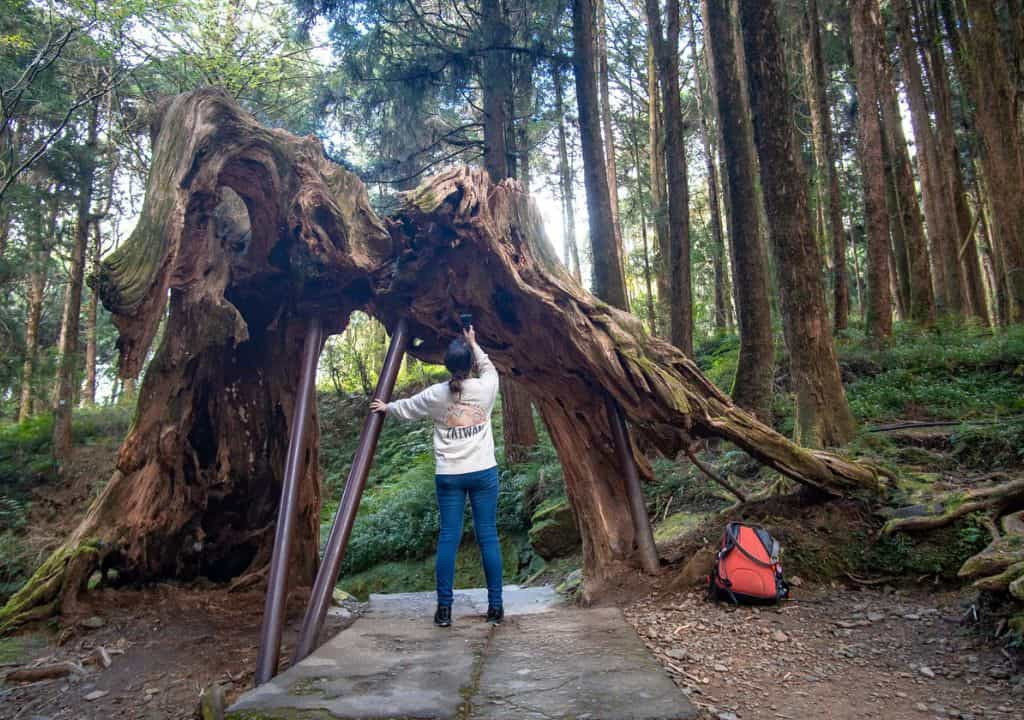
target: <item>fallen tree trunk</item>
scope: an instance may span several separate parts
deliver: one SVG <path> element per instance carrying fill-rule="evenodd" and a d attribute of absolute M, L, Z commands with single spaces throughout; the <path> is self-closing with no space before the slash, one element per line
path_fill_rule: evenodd
<path fill-rule="evenodd" d="M 594 597 L 617 571 L 634 563 L 633 526 L 604 411 L 605 393 L 614 397 L 633 424 L 649 429 L 673 455 L 697 437 L 721 437 L 801 483 L 835 494 L 879 492 L 879 471 L 824 451 L 802 449 L 732 404 L 679 349 L 647 334 L 639 320 L 594 298 L 561 266 L 544 235 L 537 208 L 512 179 L 494 185 L 482 170 L 455 167 L 408 194 L 400 211 L 385 224 L 374 215 L 360 181 L 325 158 L 318 142 L 263 128 L 220 90 L 204 89 L 175 98 L 157 114 L 152 168 L 140 221 L 128 242 L 104 263 L 94 284 L 118 327 L 122 376 L 138 374 L 171 297 L 162 340 L 143 381 L 135 422 L 120 451 L 116 472 L 79 527 L 0 613 L 0 629 L 74 606 L 74 599 L 95 570 L 116 569 L 121 582 L 204 576 L 220 581 L 260 571 L 269 558 L 303 336 L 309 318 L 317 313 L 330 333 L 342 330 L 352 309 L 365 308 L 391 325 L 400 315 L 410 322 L 413 355 L 435 361 L 459 330 L 458 312 L 472 312 L 478 336 L 504 374 L 521 384 L 537 402 L 565 469 L 567 488 L 583 537 L 587 597 Z M 309 582 L 315 571 L 319 504 L 315 431 L 306 454 L 292 567 L 294 582 Z"/>

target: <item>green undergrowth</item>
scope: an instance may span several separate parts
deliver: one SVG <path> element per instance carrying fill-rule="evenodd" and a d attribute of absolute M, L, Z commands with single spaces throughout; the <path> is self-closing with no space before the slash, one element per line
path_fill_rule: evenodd
<path fill-rule="evenodd" d="M 428 557 L 418 560 L 380 562 L 360 572 L 344 575 L 339 581 L 338 586 L 361 600 L 367 600 L 370 593 L 383 593 L 432 591 L 435 587 L 435 555 L 431 553 Z M 458 589 L 485 587 L 486 583 L 478 549 L 474 541 L 470 539 L 462 544 L 456 557 L 456 565 L 454 587 Z M 528 543 L 520 536 L 504 534 L 501 538 L 504 583 L 517 582 L 528 570 L 529 564 L 520 569 L 521 559 L 525 552 L 529 557 Z"/>
<path fill-rule="evenodd" d="M 53 416 L 45 413 L 20 423 L 0 423 L 0 606 L 22 586 L 45 558 L 43 550 L 26 542 L 33 492 L 57 479 L 57 467 L 52 457 Z M 115 449 L 126 433 L 132 420 L 132 409 L 121 406 L 76 409 L 73 415 L 72 436 L 77 446 L 99 444 Z"/>

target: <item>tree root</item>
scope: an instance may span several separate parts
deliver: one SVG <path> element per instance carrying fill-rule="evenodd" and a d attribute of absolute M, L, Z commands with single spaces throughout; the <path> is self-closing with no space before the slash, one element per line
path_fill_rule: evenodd
<path fill-rule="evenodd" d="M 896 532 L 906 531 L 929 530 L 946 526 L 959 518 L 974 512 L 991 510 L 998 511 L 1019 500 L 1024 502 L 1024 480 L 1017 480 L 994 486 L 946 494 L 936 499 L 936 506 L 940 509 L 936 514 L 894 519 L 888 521 L 881 531 L 882 535 L 890 535 Z"/>
<path fill-rule="evenodd" d="M 16 627 L 32 621 L 47 618 L 64 609 L 64 598 L 77 593 L 80 576 L 92 570 L 99 552 L 99 543 L 92 541 L 88 541 L 73 545 L 65 545 L 53 553 L 17 593 L 12 596 L 0 611 L 0 636 Z M 73 569 L 71 565 L 81 565 Z"/>

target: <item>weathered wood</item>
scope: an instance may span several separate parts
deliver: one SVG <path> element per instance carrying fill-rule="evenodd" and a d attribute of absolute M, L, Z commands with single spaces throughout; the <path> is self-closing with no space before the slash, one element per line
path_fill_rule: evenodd
<path fill-rule="evenodd" d="M 95 567 L 116 568 L 122 581 L 204 575 L 220 581 L 258 572 L 268 562 L 306 319 L 318 313 L 329 330 L 339 331 L 353 308 L 365 308 L 389 325 L 404 316 L 415 339 L 410 353 L 435 361 L 459 330 L 458 312 L 472 312 L 477 335 L 505 376 L 515 379 L 534 398 L 559 452 L 583 540 L 588 597 L 594 597 L 617 570 L 635 564 L 634 532 L 602 404 L 609 393 L 631 421 L 679 450 L 694 437 L 722 437 L 796 480 L 832 493 L 879 492 L 879 471 L 826 452 L 802 449 L 738 408 L 677 348 L 648 334 L 638 319 L 586 293 L 558 260 L 545 237 L 537 208 L 514 179 L 494 184 L 481 169 L 453 168 L 408 194 L 399 212 L 384 225 L 370 209 L 364 187 L 355 177 L 325 159 L 317 141 L 262 128 L 221 91 L 204 89 L 174 98 L 163 110 L 143 212 L 134 235 L 104 265 L 96 286 L 119 327 L 123 375 L 138 373 L 170 293 L 170 309 L 162 342 L 145 375 L 134 425 L 121 449 L 115 474 L 68 541 L 0 612 L 0 631 L 26 620 L 69 609 Z M 293 563 L 294 581 L 309 582 L 316 566 L 319 492 L 315 433 L 306 456 Z"/>
<path fill-rule="evenodd" d="M 896 518 L 888 521 L 882 530 L 882 535 L 890 535 L 896 532 L 930 530 L 948 525 L 956 519 L 974 512 L 1004 508 L 1015 502 L 1024 502 L 1024 480 L 1017 480 L 992 486 L 945 494 L 934 499 L 934 503 L 938 509 L 935 513 L 905 518 Z"/>

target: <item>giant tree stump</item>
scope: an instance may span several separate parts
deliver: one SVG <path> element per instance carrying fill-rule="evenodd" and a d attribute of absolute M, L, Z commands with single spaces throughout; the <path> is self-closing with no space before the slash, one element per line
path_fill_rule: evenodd
<path fill-rule="evenodd" d="M 723 437 L 789 477 L 832 494 L 878 493 L 878 471 L 827 452 L 800 448 L 735 406 L 675 346 L 648 335 L 639 320 L 598 300 L 573 280 L 548 244 L 536 206 L 513 179 L 494 184 L 481 169 L 458 167 L 442 173 L 407 195 L 397 214 L 383 222 L 374 214 L 361 181 L 326 159 L 318 141 L 263 128 L 220 90 L 207 88 L 176 97 L 157 111 L 151 174 L 139 224 L 125 245 L 105 261 L 94 283 L 120 331 L 121 374 L 132 377 L 140 370 L 162 322 L 162 339 L 145 375 L 134 423 L 121 449 L 115 474 L 78 529 L 0 613 L 0 628 L 69 607 L 95 569 L 116 569 L 122 582 L 202 576 L 220 580 L 261 572 L 269 558 L 303 336 L 309 317 L 319 313 L 328 332 L 342 330 L 351 311 L 364 308 L 391 326 L 400 315 L 410 322 L 413 356 L 436 361 L 459 330 L 458 312 L 472 312 L 478 337 L 501 371 L 527 389 L 539 408 L 559 455 L 584 544 L 585 594 L 593 598 L 615 572 L 633 562 L 633 528 L 604 410 L 604 394 L 612 395 L 634 425 L 651 431 L 667 452 L 676 452 L 695 437 Z M 319 503 L 317 436 L 314 432 L 305 457 L 292 582 L 309 582 L 315 574 Z"/>

